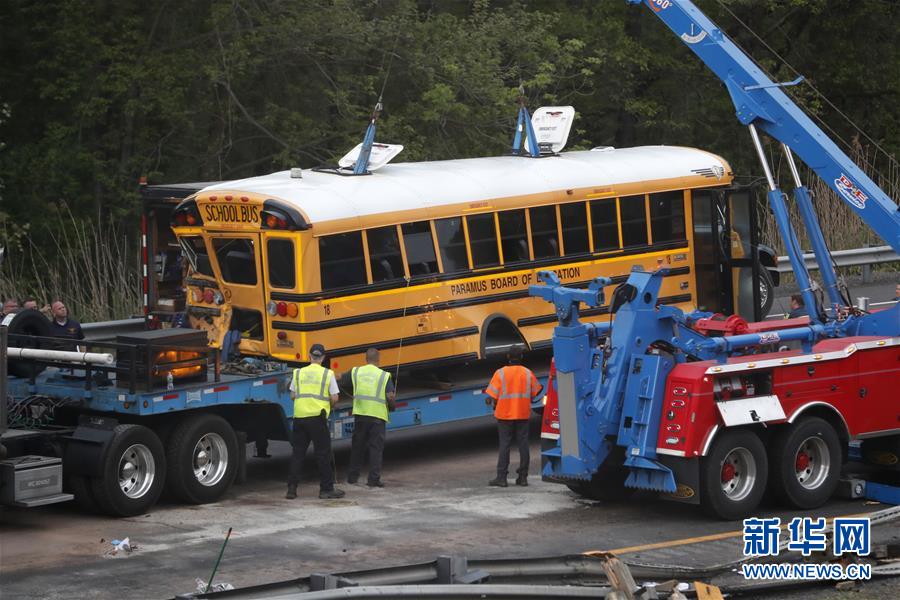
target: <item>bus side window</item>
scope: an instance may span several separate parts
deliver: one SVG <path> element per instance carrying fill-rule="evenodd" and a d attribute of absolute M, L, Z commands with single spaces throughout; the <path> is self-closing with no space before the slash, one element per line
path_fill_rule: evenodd
<path fill-rule="evenodd" d="M 469 268 L 465 244 L 465 240 L 461 216 L 435 220 L 435 229 L 437 234 L 444 272 L 449 273 L 463 271 Z"/>
<path fill-rule="evenodd" d="M 372 277 L 373 282 L 387 281 L 404 277 L 404 273 L 399 238 L 396 226 L 390 226 L 367 230 L 367 237 Z"/>
<path fill-rule="evenodd" d="M 620 249 L 619 240 L 618 224 L 615 199 L 599 199 L 590 202 L 591 218 L 594 252 L 600 252 Z"/>
<path fill-rule="evenodd" d="M 503 255 L 505 264 L 528 261 L 529 257 L 525 213 L 524 209 L 499 212 L 498 214 Z"/>
<path fill-rule="evenodd" d="M 413 223 L 406 223 L 401 226 L 409 271 L 411 277 L 433 274 L 438 272 L 438 266 L 434 248 L 434 242 L 429 221 L 421 221 Z"/>
<path fill-rule="evenodd" d="M 556 211 L 556 206 L 544 206 L 529 209 L 530 213 L 533 252 L 536 260 L 544 258 L 556 257 L 560 256 Z"/>
<path fill-rule="evenodd" d="M 255 250 L 253 241 L 245 238 L 214 238 L 212 242 L 221 274 L 224 281 L 228 283 L 244 285 L 257 285 L 257 280 Z"/>
<path fill-rule="evenodd" d="M 664 242 L 685 240 L 684 197 L 684 192 L 679 190 L 666 192 L 650 194 L 650 211 L 652 238 L 654 244 Z"/>
<path fill-rule="evenodd" d="M 621 223 L 622 227 L 622 241 L 623 247 L 630 247 L 648 245 L 647 232 L 647 227 L 645 205 L 645 198 L 643 195 L 620 198 Z"/>
<path fill-rule="evenodd" d="M 569 255 L 580 254 L 589 252 L 589 243 L 587 227 L 587 217 L 584 202 L 565 204 L 560 206 L 560 211 L 563 239 L 563 249 L 565 255 Z"/>
<path fill-rule="evenodd" d="M 320 272 L 323 291 L 330 289 L 353 286 L 362 286 L 367 284 L 367 279 L 363 249 L 361 232 L 357 231 L 327 236 L 319 238 Z"/>
<path fill-rule="evenodd" d="M 466 216 L 469 235 L 473 268 L 481 268 L 499 265 L 499 258 L 496 229 L 493 212 L 486 214 L 470 215 Z"/>
<path fill-rule="evenodd" d="M 296 284 L 296 272 L 294 248 L 294 242 L 290 239 L 279 238 L 267 240 L 267 260 L 269 284 L 273 287 L 292 289 Z"/>

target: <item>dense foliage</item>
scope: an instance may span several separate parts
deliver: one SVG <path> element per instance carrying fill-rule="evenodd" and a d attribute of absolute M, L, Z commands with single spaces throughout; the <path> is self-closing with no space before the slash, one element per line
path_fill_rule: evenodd
<path fill-rule="evenodd" d="M 66 290 L 65 276 L 52 285 L 39 280 L 48 251 L 69 252 L 67 243 L 87 223 L 97 238 L 134 236 L 138 211 L 137 181 L 147 175 L 152 183 L 221 180 L 334 161 L 360 140 L 374 103 L 385 90 L 378 139 L 406 145 L 400 160 L 424 160 L 500 154 L 508 149 L 520 83 L 532 108 L 547 103 L 572 104 L 579 111 L 570 147 L 664 143 L 703 147 L 728 157 L 741 175 L 752 177 L 761 173 L 721 83 L 646 8 L 629 6 L 623 0 L 506 2 L 419 0 L 309 0 L 155 1 L 11 0 L 0 5 L 0 232 L 8 257 L 0 278 L 0 294 L 35 292 L 58 294 Z M 900 140 L 900 3 L 882 0 L 699 0 L 698 5 L 778 80 L 794 79 L 796 69 L 814 84 L 792 88 L 790 93 L 823 119 L 840 139 L 874 150 L 873 141 L 896 155 Z M 864 139 L 822 99 L 826 98 L 872 137 Z M 111 221 L 114 232 L 98 233 L 92 225 Z M 89 267 L 91 260 L 76 264 L 70 259 L 64 272 Z M 879 157 L 875 168 L 887 168 L 889 162 Z"/>

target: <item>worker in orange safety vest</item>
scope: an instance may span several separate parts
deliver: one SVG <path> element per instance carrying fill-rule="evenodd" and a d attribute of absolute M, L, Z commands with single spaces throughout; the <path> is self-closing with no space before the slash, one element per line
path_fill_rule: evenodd
<path fill-rule="evenodd" d="M 508 355 L 509 365 L 502 367 L 495 372 L 485 393 L 488 397 L 485 402 L 494 406 L 494 415 L 497 420 L 499 440 L 499 452 L 496 478 L 489 482 L 489 486 L 506 487 L 511 443 L 515 438 L 519 451 L 519 465 L 516 485 L 526 486 L 530 460 L 529 443 L 529 420 L 531 413 L 531 402 L 540 395 L 543 389 L 532 372 L 520 364 L 523 352 L 521 346 L 515 345 L 510 348 Z"/>

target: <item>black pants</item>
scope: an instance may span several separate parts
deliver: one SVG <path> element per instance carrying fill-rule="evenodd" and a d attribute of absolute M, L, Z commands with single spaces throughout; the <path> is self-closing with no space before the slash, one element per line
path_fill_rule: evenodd
<path fill-rule="evenodd" d="M 529 437 L 529 420 L 503 420 L 497 419 L 499 439 L 499 453 L 497 465 L 497 474 L 499 479 L 505 479 L 508 473 L 510 448 L 514 438 L 517 442 L 519 453 L 519 467 L 517 472 L 520 477 L 526 477 L 528 473 L 530 460 Z"/>
<path fill-rule="evenodd" d="M 376 417 L 361 415 L 354 417 L 354 426 L 348 480 L 355 481 L 359 476 L 361 468 L 366 459 L 367 453 L 369 466 L 368 483 L 374 483 L 380 481 L 382 465 L 382 461 L 386 432 L 386 422 Z"/>
<path fill-rule="evenodd" d="M 299 484 L 301 476 L 302 463 L 310 443 L 312 442 L 320 480 L 320 491 L 331 491 L 334 487 L 334 474 L 332 464 L 331 439 L 326 417 L 322 415 L 315 417 L 293 418 L 291 445 L 293 450 L 290 465 L 288 484 L 292 486 Z"/>

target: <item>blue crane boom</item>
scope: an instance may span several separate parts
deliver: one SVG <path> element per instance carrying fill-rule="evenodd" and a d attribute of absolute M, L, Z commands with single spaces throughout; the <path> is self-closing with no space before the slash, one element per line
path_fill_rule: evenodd
<path fill-rule="evenodd" d="M 801 78 L 787 84 L 777 84 L 767 77 L 755 63 L 689 0 L 625 0 L 630 4 L 644 3 L 725 85 L 733 101 L 739 121 L 749 127 L 769 182 L 769 199 L 812 320 L 819 320 L 796 234 L 791 227 L 783 197 L 768 169 L 756 131 L 760 130 L 783 144 L 794 179 L 795 187 L 794 196 L 812 244 L 832 309 L 841 302 L 833 266 L 807 190 L 801 182 L 791 154 L 791 150 L 846 202 L 859 217 L 881 238 L 896 251 L 900 253 L 900 207 L 843 152 L 826 135 L 780 88 L 801 82 Z"/>

